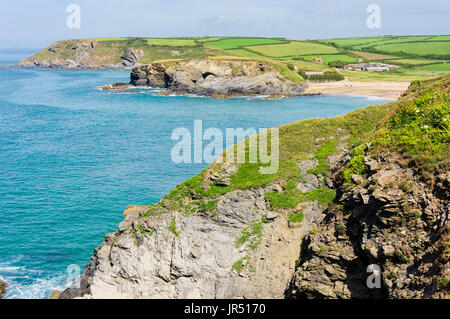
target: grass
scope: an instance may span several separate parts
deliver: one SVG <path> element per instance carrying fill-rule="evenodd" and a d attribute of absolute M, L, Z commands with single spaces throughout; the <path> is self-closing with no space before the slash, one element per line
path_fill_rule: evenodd
<path fill-rule="evenodd" d="M 368 52 L 358 51 L 350 51 L 351 53 L 361 57 L 362 58 L 370 61 L 383 60 L 387 59 L 391 59 L 394 57 L 382 54 Z"/>
<path fill-rule="evenodd" d="M 399 53 L 403 52 L 407 54 L 417 55 L 421 56 L 428 55 L 450 55 L 450 41 L 448 42 L 421 42 L 401 43 L 387 44 L 374 46 L 375 50 L 390 53 Z"/>
<path fill-rule="evenodd" d="M 415 98 L 397 104 L 397 107 L 391 113 L 377 132 L 374 144 L 379 150 L 388 149 L 404 154 L 410 158 L 415 165 L 419 165 L 424 169 L 426 168 L 431 169 L 437 166 L 448 165 L 448 154 L 450 154 L 449 141 L 450 143 L 450 130 L 449 126 L 450 118 L 450 101 L 448 97 L 450 93 L 450 77 L 446 77 L 437 81 L 416 81 L 411 86 L 411 94 L 416 94 Z"/>
<path fill-rule="evenodd" d="M 338 50 L 336 48 L 322 44 L 302 41 L 293 41 L 286 44 L 282 44 L 259 46 L 252 46 L 251 50 L 261 54 L 265 56 L 272 57 L 295 56 L 301 55 L 320 54 L 331 54 L 338 53 Z"/>
<path fill-rule="evenodd" d="M 277 39 L 263 38 L 224 38 L 217 41 L 204 42 L 206 45 L 215 47 L 221 49 L 225 50 L 234 49 L 251 46 L 257 45 L 276 44 L 284 43 L 287 41 Z"/>
<path fill-rule="evenodd" d="M 432 64 L 441 62 L 445 62 L 443 60 L 415 59 L 409 58 L 411 59 L 393 59 L 385 61 L 385 62 L 390 64 L 411 65 L 419 65 Z"/>
<path fill-rule="evenodd" d="M 243 270 L 244 266 L 244 260 L 248 260 L 249 258 L 249 256 L 244 256 L 244 257 L 236 261 L 232 266 L 232 270 L 238 272 L 236 273 L 240 273 Z"/>
<path fill-rule="evenodd" d="M 436 64 L 432 64 L 424 66 L 418 68 L 419 70 L 434 71 L 450 71 L 450 62 L 448 63 Z"/>
<path fill-rule="evenodd" d="M 176 237 L 178 237 L 181 231 L 177 231 L 176 228 L 175 222 L 175 218 L 172 218 L 171 222 L 168 228 L 169 231 L 176 235 Z"/>
<path fill-rule="evenodd" d="M 236 242 L 236 246 L 237 248 L 241 247 L 245 243 L 249 242 L 248 246 L 253 249 L 256 249 L 260 245 L 262 237 L 262 227 L 263 221 L 254 221 L 252 224 L 242 230 L 241 236 L 237 238 Z"/>
<path fill-rule="evenodd" d="M 304 217 L 304 216 L 303 212 L 296 213 L 292 213 L 292 211 L 289 215 L 289 219 L 288 217 L 289 222 L 294 223 L 298 223 L 303 221 Z"/>
<path fill-rule="evenodd" d="M 326 63 L 330 62 L 341 61 L 351 63 L 355 62 L 358 60 L 356 58 L 345 54 L 338 54 L 322 55 L 318 54 L 320 55 L 313 55 L 301 56 L 297 57 L 307 61 L 311 61 L 313 57 L 319 57 L 323 60 L 322 61 Z"/>
<path fill-rule="evenodd" d="M 353 181 L 352 176 L 355 175 L 359 175 L 363 176 L 367 174 L 369 170 L 368 166 L 364 162 L 364 157 L 366 156 L 367 148 L 365 145 L 357 148 L 352 151 L 351 158 L 349 162 L 345 166 L 343 170 L 343 177 L 345 185 L 352 185 Z"/>
<path fill-rule="evenodd" d="M 164 46 L 174 47 L 195 46 L 196 44 L 195 40 L 189 39 L 169 38 L 147 38 L 146 40 L 149 45 Z"/>

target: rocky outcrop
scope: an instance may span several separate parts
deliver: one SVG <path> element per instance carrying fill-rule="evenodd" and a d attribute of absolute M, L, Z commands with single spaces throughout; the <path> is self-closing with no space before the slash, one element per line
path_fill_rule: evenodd
<path fill-rule="evenodd" d="M 86 298 L 282 298 L 286 286 L 291 276 L 299 250 L 298 243 L 302 235 L 302 228 L 290 229 L 285 218 L 281 216 L 270 222 L 264 223 L 260 220 L 267 211 L 264 194 L 271 189 L 259 189 L 255 190 L 230 192 L 219 200 L 216 216 L 186 216 L 165 211 L 157 211 L 147 216 L 143 216 L 144 210 L 134 210 L 135 214 L 129 214 L 119 226 L 119 232 L 106 235 L 105 240 L 101 246 L 97 248 L 91 262 L 84 271 L 80 282 L 81 286 L 79 296 Z M 246 227 L 261 227 L 261 238 L 258 232 L 247 243 L 240 246 L 236 242 Z M 257 242 L 260 248 L 255 250 Z M 76 296 L 72 290 L 71 296 Z"/>
<path fill-rule="evenodd" d="M 294 96 L 299 95 L 304 91 L 304 87 L 287 79 L 281 75 L 277 68 L 270 64 L 257 61 L 237 60 L 199 59 L 201 60 L 187 60 L 175 63 L 163 64 L 156 63 L 149 65 L 145 65 L 133 68 L 130 79 L 130 83 L 137 86 L 147 86 L 168 89 L 169 93 L 180 94 L 194 94 L 218 97 L 224 97 L 236 95 L 258 95 L 281 96 Z"/>
<path fill-rule="evenodd" d="M 449 256 L 448 222 L 450 191 L 450 173 L 443 171 L 430 176 L 426 179 L 416 171 L 407 167 L 405 160 L 394 154 L 387 154 L 374 158 L 366 156 L 365 163 L 369 169 L 367 176 L 353 175 L 353 185 L 344 185 L 341 174 L 345 159 L 335 166 L 333 180 L 338 190 L 336 205 L 326 212 L 324 220 L 316 233 L 309 235 L 302 243 L 299 266 L 286 293 L 288 297 L 297 298 L 444 298 L 448 292 L 448 279 L 450 274 Z M 367 267 L 373 264 L 379 266 L 381 273 L 381 289 L 369 289 L 366 283 L 368 276 Z"/>
<path fill-rule="evenodd" d="M 8 286 L 4 281 L 0 280 L 0 298 L 2 298 L 2 297 L 5 293 L 6 289 Z"/>
<path fill-rule="evenodd" d="M 125 46 L 121 47 L 107 47 L 101 41 L 75 40 L 68 40 L 66 41 L 58 41 L 47 48 L 41 51 L 29 58 L 25 59 L 18 63 L 18 67 L 33 68 L 58 69 L 102 69 L 125 70 L 130 69 L 139 64 L 139 60 L 144 57 L 144 50 Z M 120 62 L 116 61 L 120 59 Z"/>

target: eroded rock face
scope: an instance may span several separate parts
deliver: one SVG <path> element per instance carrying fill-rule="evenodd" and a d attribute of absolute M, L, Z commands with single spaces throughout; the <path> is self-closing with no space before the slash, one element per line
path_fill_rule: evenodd
<path fill-rule="evenodd" d="M 243 191 L 233 191 L 221 196 L 217 205 L 217 212 L 214 216 L 207 214 L 191 216 L 159 209 L 146 216 L 147 206 L 130 206 L 125 212 L 125 220 L 120 224 L 117 232 L 105 236 L 105 241 L 97 248 L 90 264 L 85 268 L 80 283 L 80 288 L 68 288 L 60 298 L 255 298 L 284 298 L 284 292 L 293 272 L 300 248 L 298 244 L 305 231 L 305 227 L 289 228 L 287 216 L 280 214 L 263 223 L 262 218 L 270 212 L 264 197 L 266 193 L 279 188 L 275 186 Z M 261 227 L 261 236 L 256 232 L 243 244 L 237 245 L 238 238 L 242 236 L 243 230 L 256 224 Z M 233 167 L 224 167 L 224 174 L 232 172 Z"/>
<path fill-rule="evenodd" d="M 439 278 L 449 278 L 448 245 L 448 220 L 450 192 L 450 172 L 442 172 L 424 181 L 422 177 L 411 169 L 398 165 L 403 161 L 397 156 L 391 155 L 374 159 L 366 156 L 365 162 L 371 170 L 367 177 L 355 176 L 354 180 L 357 185 L 351 188 L 342 184 L 339 166 L 335 169 L 334 182 L 338 189 L 336 202 L 342 205 L 328 211 L 317 233 L 310 235 L 303 241 L 299 266 L 294 275 L 287 293 L 288 298 L 441 298 L 445 296 L 445 289 L 439 289 Z M 367 265 L 375 264 L 381 267 L 381 289 L 369 289 L 366 284 L 367 274 Z"/>
<path fill-rule="evenodd" d="M 132 70 L 130 83 L 137 86 L 147 85 L 152 87 L 167 88 L 173 93 L 186 94 L 186 93 L 219 97 L 237 95 L 261 95 L 280 96 L 284 95 L 289 96 L 299 95 L 303 92 L 304 87 L 294 83 L 280 75 L 279 71 L 270 65 L 255 61 L 217 60 L 194 60 L 182 61 L 174 64 L 162 65 L 157 63 L 137 67 Z"/>

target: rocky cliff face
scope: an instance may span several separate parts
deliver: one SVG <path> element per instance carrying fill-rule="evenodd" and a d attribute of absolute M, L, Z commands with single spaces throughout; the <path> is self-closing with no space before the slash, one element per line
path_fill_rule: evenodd
<path fill-rule="evenodd" d="M 274 185 L 264 188 L 229 192 L 218 199 L 213 213 L 203 209 L 194 214 L 173 212 L 159 204 L 154 207 L 140 206 L 130 206 L 124 213 L 125 217 L 117 232 L 105 236 L 105 241 L 96 250 L 91 262 L 85 269 L 80 281 L 80 288 L 69 288 L 59 298 L 66 298 L 80 297 L 85 298 L 283 298 L 286 287 L 290 280 L 300 251 L 299 241 L 307 232 L 318 224 L 321 210 L 317 203 L 313 203 L 304 223 L 298 224 L 289 222 L 286 214 L 271 211 L 266 202 L 264 195 L 269 192 L 278 191 L 279 185 Z M 226 178 L 226 174 L 220 177 Z"/>
<path fill-rule="evenodd" d="M 293 82 L 283 77 L 277 69 L 270 64 L 257 61 L 235 60 L 199 59 L 201 60 L 188 60 L 175 63 L 165 64 L 153 63 L 155 64 L 139 66 L 132 69 L 130 84 L 137 86 L 148 86 L 168 89 L 168 93 L 183 94 L 195 94 L 220 97 L 238 95 L 260 95 L 283 96 L 292 96 L 299 95 L 305 90 L 304 86 Z"/>
<path fill-rule="evenodd" d="M 65 41 L 57 41 L 47 48 L 29 58 L 23 60 L 17 65 L 21 67 L 37 68 L 72 69 L 112 69 L 123 70 L 130 69 L 139 64 L 138 61 L 144 57 L 144 51 L 138 48 L 128 47 L 117 44 L 112 44 L 108 47 L 102 42 L 97 41 L 79 40 L 69 40 Z"/>
<path fill-rule="evenodd" d="M 425 178 L 416 171 L 405 166 L 406 160 L 393 153 L 382 155 L 376 158 L 365 157 L 365 163 L 369 169 L 367 176 L 353 175 L 355 185 L 349 186 L 343 184 L 342 169 L 346 161 L 341 161 L 334 169 L 334 180 L 338 190 L 336 205 L 325 212 L 324 220 L 317 232 L 304 239 L 300 256 L 300 265 L 294 275 L 287 293 L 290 298 L 442 298 L 446 296 L 445 290 L 440 289 L 450 274 L 449 261 L 448 222 L 450 191 L 450 173 L 446 171 L 437 171 Z M 366 284 L 367 276 L 367 267 L 372 264 L 378 265 L 381 270 L 381 289 L 369 289 Z"/>

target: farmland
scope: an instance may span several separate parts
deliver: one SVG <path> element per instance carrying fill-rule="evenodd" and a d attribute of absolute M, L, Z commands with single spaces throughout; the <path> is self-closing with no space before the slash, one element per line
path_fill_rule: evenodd
<path fill-rule="evenodd" d="M 76 60 L 74 48 L 87 45 L 88 40 L 92 45 L 92 51 L 87 62 L 95 65 L 120 64 L 122 55 L 130 48 L 142 50 L 143 56 L 138 63 L 151 63 L 157 61 L 165 61 L 196 58 L 209 58 L 220 57 L 271 61 L 283 70 L 289 77 L 296 78 L 295 72 L 286 66 L 296 66 L 300 72 L 317 70 L 335 72 L 334 67 L 342 68 L 345 64 L 365 62 L 384 63 L 399 66 L 383 74 L 343 70 L 342 74 L 351 80 L 368 80 L 393 81 L 429 78 L 441 73 L 449 72 L 450 52 L 450 35 L 418 35 L 414 36 L 394 36 L 362 37 L 316 40 L 301 41 L 282 38 L 242 37 L 222 37 L 218 36 L 169 38 L 131 37 L 116 37 L 59 41 L 24 61 L 29 62 L 34 60 L 47 61 Z M 320 58 L 322 63 L 311 62 L 313 58 Z"/>

